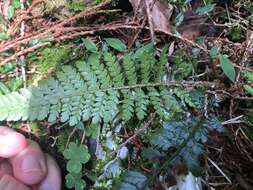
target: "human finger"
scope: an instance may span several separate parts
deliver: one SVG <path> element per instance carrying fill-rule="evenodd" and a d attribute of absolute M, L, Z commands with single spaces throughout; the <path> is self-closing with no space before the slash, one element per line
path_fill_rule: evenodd
<path fill-rule="evenodd" d="M 29 141 L 29 143 L 27 147 L 10 159 L 13 169 L 14 177 L 21 181 L 23 183 L 27 185 L 32 185 L 37 184 L 41 182 L 45 176 L 47 172 L 45 156 L 41 149 L 37 143 L 33 141 Z"/>
<path fill-rule="evenodd" d="M 4 160 L 0 162 L 0 178 L 3 177 L 3 176 L 8 174 L 9 175 L 13 175 L 12 167 L 10 163 L 6 160 Z"/>
<path fill-rule="evenodd" d="M 8 127 L 0 126 L 0 157 L 5 158 L 9 158 L 14 156 L 18 153 L 22 151 L 27 145 L 27 141 L 25 137 L 21 134 L 16 132 Z"/>
<path fill-rule="evenodd" d="M 23 184 L 21 183 L 13 177 L 9 175 L 4 175 L 0 180 L 0 189 L 3 190 L 30 190 L 30 188 L 29 188 Z"/>
<path fill-rule="evenodd" d="M 60 169 L 58 165 L 54 159 L 49 155 L 46 154 L 46 158 L 47 168 L 48 170 L 47 175 L 44 179 L 38 186 L 38 190 L 61 190 L 61 185 L 62 181 Z"/>

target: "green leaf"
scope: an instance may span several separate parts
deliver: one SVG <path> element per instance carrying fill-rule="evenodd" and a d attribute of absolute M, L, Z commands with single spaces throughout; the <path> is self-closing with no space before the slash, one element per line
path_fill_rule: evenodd
<path fill-rule="evenodd" d="M 0 41 L 4 40 L 8 38 L 6 33 L 2 32 L 0 32 Z"/>
<path fill-rule="evenodd" d="M 82 168 L 82 164 L 81 163 L 76 161 L 76 160 L 71 159 L 71 160 L 67 162 L 67 171 L 71 173 L 77 173 L 81 172 Z"/>
<path fill-rule="evenodd" d="M 95 43 L 89 38 L 84 38 L 86 39 L 82 39 L 87 50 L 91 52 L 95 52 L 93 53 L 98 52 L 98 49 Z"/>
<path fill-rule="evenodd" d="M 124 52 L 126 49 L 127 48 L 125 44 L 120 40 L 116 38 L 105 38 L 105 40 L 109 46 L 121 52 Z"/>
<path fill-rule="evenodd" d="M 115 189 L 122 190 L 136 190 L 141 189 L 146 190 L 150 189 L 147 186 L 145 187 L 147 181 L 147 177 L 142 174 L 142 173 L 134 171 L 129 171 L 124 175 L 123 180 Z"/>
<path fill-rule="evenodd" d="M 0 94 L 6 94 L 10 93 L 10 90 L 9 89 L 4 83 L 0 82 Z"/>
<path fill-rule="evenodd" d="M 214 8 L 216 4 L 207 4 L 207 5 L 196 8 L 198 9 L 194 12 L 196 12 L 196 14 L 200 15 L 204 15 L 212 11 Z"/>
<path fill-rule="evenodd" d="M 246 71 L 242 74 L 244 74 L 244 76 L 246 79 L 247 80 L 251 82 L 253 82 L 253 72 L 247 71 Z"/>
<path fill-rule="evenodd" d="M 83 145 L 79 145 L 79 146 L 75 143 L 71 142 L 66 150 L 64 150 L 63 154 L 65 159 L 70 160 L 67 165 L 67 170 L 70 172 L 75 173 L 79 173 L 81 170 L 81 164 L 84 164 L 88 162 L 90 158 L 90 154 L 89 154 L 87 146 Z"/>
<path fill-rule="evenodd" d="M 236 76 L 236 72 L 234 66 L 232 62 L 228 57 L 227 55 L 220 55 L 219 61 L 220 59 L 220 65 L 223 71 L 228 78 L 233 82 L 235 81 Z"/>
<path fill-rule="evenodd" d="M 12 3 L 11 3 L 14 8 L 16 9 L 20 7 L 20 0 L 12 0 Z"/>
<path fill-rule="evenodd" d="M 181 151 L 181 155 L 183 158 L 187 166 L 188 170 L 192 172 L 194 176 L 200 176 L 201 174 L 202 169 L 199 162 L 198 157 L 203 151 L 202 152 L 203 148 L 202 145 L 196 142 L 190 141 L 186 147 Z"/>
<path fill-rule="evenodd" d="M 239 40 L 243 38 L 243 30 L 240 25 L 236 25 L 238 26 L 235 26 L 229 29 L 231 30 L 229 32 L 228 35 L 232 40 Z"/>
<path fill-rule="evenodd" d="M 216 58 L 218 56 L 219 52 L 219 47 L 217 46 L 213 46 L 210 51 L 210 54 L 211 58 Z"/>
<path fill-rule="evenodd" d="M 99 126 L 94 124 L 92 124 L 90 125 L 85 128 L 85 132 L 86 136 L 90 136 L 94 139 L 96 139 L 96 138 L 98 134 L 98 132 Z"/>
<path fill-rule="evenodd" d="M 245 91 L 253 96 L 253 87 L 252 87 L 248 85 L 244 85 L 243 88 L 244 86 Z"/>
<path fill-rule="evenodd" d="M 79 172 L 79 174 L 76 174 L 70 173 L 66 175 L 65 180 L 66 178 L 66 183 L 65 183 L 67 187 L 67 188 L 72 189 L 70 188 L 75 188 L 75 190 L 82 190 L 86 187 L 86 183 L 85 182 L 82 178 L 82 176 Z"/>
<path fill-rule="evenodd" d="M 15 8 L 11 5 L 10 5 L 7 10 L 7 19 L 11 19 L 13 17 L 15 10 Z"/>
<path fill-rule="evenodd" d="M 141 154 L 143 158 L 150 160 L 157 158 L 155 157 L 160 157 L 161 155 L 161 153 L 157 150 L 153 148 L 144 148 Z"/>

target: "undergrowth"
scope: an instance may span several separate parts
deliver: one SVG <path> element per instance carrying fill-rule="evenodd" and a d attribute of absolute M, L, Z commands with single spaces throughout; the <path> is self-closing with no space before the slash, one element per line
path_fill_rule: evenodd
<path fill-rule="evenodd" d="M 77 122 L 90 120 L 95 124 L 103 122 L 106 123 L 111 122 L 117 114 L 125 123 L 134 117 L 142 121 L 147 115 L 148 110 L 152 110 L 158 114 L 162 119 L 170 117 L 178 112 L 183 112 L 179 104 L 183 103 L 193 107 L 189 94 L 177 81 L 168 81 L 164 78 L 166 71 L 167 56 L 166 49 L 162 49 L 160 59 L 156 60 L 155 56 L 156 52 L 153 45 L 147 44 L 136 51 L 126 53 L 119 61 L 110 51 L 87 51 L 85 56 L 71 65 L 65 65 L 56 71 L 56 75 L 48 78 L 40 82 L 39 86 L 33 86 L 28 89 L 22 89 L 18 92 L 14 92 L 0 97 L 1 107 L 0 119 L 9 121 L 26 120 L 41 120 L 48 118 L 48 122 L 52 122 L 59 118 L 61 122 L 68 122 L 71 127 L 79 123 Z M 50 56 L 46 58 L 51 60 Z"/>
<path fill-rule="evenodd" d="M 120 189 L 126 189 L 136 185 L 125 183 L 124 170 L 121 165 L 124 163 L 129 151 L 140 151 L 129 149 L 125 146 L 117 148 L 122 139 L 116 136 L 122 131 L 122 124 L 130 129 L 146 127 L 144 121 L 150 119 L 150 115 L 156 114 L 150 127 L 150 134 L 142 137 L 148 148 L 142 149 L 141 160 L 133 157 L 136 162 L 135 166 L 138 171 L 138 164 L 149 167 L 154 158 L 165 159 L 165 154 L 176 154 L 175 159 L 185 162 L 187 168 L 196 175 L 201 174 L 198 156 L 202 153 L 203 145 L 206 141 L 210 130 L 222 131 L 222 127 L 219 121 L 214 115 L 211 120 L 200 118 L 190 114 L 189 109 L 211 109 L 218 104 L 216 99 L 210 104 L 211 108 L 204 108 L 204 93 L 202 84 L 194 86 L 190 81 L 183 81 L 193 74 L 194 68 L 194 60 L 186 55 L 182 56 L 176 55 L 173 60 L 174 67 L 170 74 L 167 69 L 168 55 L 166 46 L 159 50 L 151 43 L 137 47 L 128 52 L 124 43 L 118 39 L 110 38 L 105 39 L 102 47 L 98 47 L 87 37 L 83 42 L 86 49 L 82 55 L 66 64 L 58 64 L 65 60 L 71 52 L 67 49 L 61 48 L 46 48 L 41 51 L 40 65 L 41 73 L 46 79 L 39 81 L 38 85 L 32 85 L 27 89 L 20 89 L 19 91 L 0 96 L 0 120 L 14 121 L 23 120 L 43 120 L 47 119 L 48 123 L 60 122 L 64 125 L 72 126 L 86 136 L 88 145 L 93 141 L 93 146 L 89 146 L 89 152 L 87 147 L 81 144 L 71 142 L 66 150 L 65 145 L 68 141 L 69 132 L 63 130 L 56 144 L 68 161 L 65 169 L 70 173 L 66 175 L 66 186 L 77 190 L 82 189 L 87 185 L 83 178 L 87 178 L 94 183 L 95 188 L 110 188 L 114 186 Z M 94 154 L 98 159 L 91 164 L 96 167 L 92 173 L 88 172 L 84 166 Z M 159 162 L 153 169 L 158 172 L 166 166 Z M 129 172 L 127 176 L 136 175 L 143 178 L 143 173 Z M 55 68 L 52 74 L 46 72 L 49 68 Z M 111 151 L 115 151 L 118 156 L 114 157 Z M 151 183 L 146 181 L 143 185 L 147 186 Z M 140 179 L 136 178 L 138 184 Z"/>
<path fill-rule="evenodd" d="M 99 4 L 103 0 L 89 0 L 85 1 L 75 0 L 55 0 L 36 5 L 37 14 L 31 12 L 31 20 L 43 26 L 46 32 L 55 24 L 61 27 L 48 34 L 43 33 L 43 38 L 31 37 L 30 41 L 1 52 L 3 62 L 10 57 L 10 61 L 1 67 L 0 98 L 0 121 L 4 124 L 11 124 L 13 128 L 27 127 L 43 141 L 47 141 L 58 151 L 65 180 L 65 186 L 69 189 L 117 189 L 121 190 L 156 189 L 171 186 L 172 177 L 190 172 L 196 176 L 205 176 L 207 186 L 211 186 L 208 174 L 213 168 L 223 168 L 223 161 L 219 164 L 209 167 L 207 159 L 213 159 L 217 155 L 210 155 L 214 148 L 206 146 L 211 133 L 221 132 L 231 138 L 240 139 L 238 134 L 242 131 L 242 140 L 236 146 L 253 139 L 252 128 L 244 128 L 245 125 L 253 126 L 252 96 L 253 92 L 253 73 L 251 68 L 250 45 L 244 43 L 243 49 L 238 48 L 238 43 L 246 41 L 249 22 L 253 17 L 253 6 L 252 2 L 236 1 L 240 7 L 236 13 L 230 6 L 229 1 L 208 0 L 202 1 L 167 0 L 168 6 L 173 7 L 172 17 L 169 22 L 172 34 L 168 35 L 169 42 L 161 35 L 155 32 L 154 40 L 159 44 L 145 43 L 141 44 L 142 38 L 146 37 L 148 26 L 141 24 L 126 25 L 125 14 L 121 20 L 107 24 L 106 19 L 113 21 L 112 17 L 122 16 L 115 4 L 125 2 L 114 0 L 99 9 L 65 23 L 69 18 L 82 12 L 90 6 Z M 16 36 L 21 39 L 15 31 L 11 34 L 11 25 L 19 20 L 20 0 L 14 0 L 10 3 L 7 17 L 0 16 L 0 44 L 6 44 Z M 128 33 L 124 37 L 128 44 L 117 38 L 96 38 L 96 43 L 89 38 L 82 38 L 82 34 L 101 34 L 108 37 L 113 33 L 121 35 L 123 31 Z M 47 45 L 16 57 L 17 52 L 23 51 L 46 42 Z M 236 136 L 229 136 L 223 125 L 228 125 L 236 132 Z M 36 31 L 38 26 L 27 23 L 27 33 Z M 131 39 L 130 35 L 135 34 L 135 27 L 141 28 L 136 39 Z M 186 38 L 191 34 L 192 26 L 196 32 L 196 39 Z M 144 15 L 142 22 L 148 24 L 149 15 Z M 238 131 L 233 128 L 235 123 L 240 123 Z M 188 24 L 180 35 L 179 28 Z M 121 28 L 112 28 L 114 23 Z M 223 150 L 217 148 L 219 156 Z M 206 34 L 202 36 L 202 26 Z M 203 165 L 208 167 L 208 171 L 203 169 Z M 101 26 L 110 29 L 100 30 Z M 236 117 L 238 109 L 241 116 Z M 105 16 L 111 11 L 113 15 Z M 239 12 L 244 12 L 245 18 Z M 116 10 L 106 9 L 112 7 Z M 28 1 L 26 6 L 30 6 Z"/>

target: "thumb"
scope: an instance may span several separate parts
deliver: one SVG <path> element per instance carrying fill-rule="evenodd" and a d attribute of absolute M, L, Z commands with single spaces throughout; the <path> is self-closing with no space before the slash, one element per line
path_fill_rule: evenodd
<path fill-rule="evenodd" d="M 13 157 L 14 156 L 19 152 L 23 150 L 27 145 L 28 144 L 25 138 L 22 134 L 16 132 L 8 127 L 0 126 L 0 157 L 7 158 Z"/>

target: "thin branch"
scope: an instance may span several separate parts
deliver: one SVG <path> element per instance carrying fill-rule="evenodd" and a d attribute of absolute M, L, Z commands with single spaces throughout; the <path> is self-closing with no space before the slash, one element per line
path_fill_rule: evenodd
<path fill-rule="evenodd" d="M 115 150 L 110 153 L 112 155 L 113 155 L 118 152 L 121 148 L 125 146 L 138 136 L 142 133 L 150 126 L 154 119 L 156 114 L 155 113 L 151 113 L 147 122 L 144 123 L 144 126 L 136 131 L 135 131 L 134 135 L 133 135 L 124 142 L 118 146 Z"/>
<path fill-rule="evenodd" d="M 92 15 L 97 14 L 99 8 L 103 7 L 108 4 L 111 3 L 112 0 L 105 0 L 105 1 L 82 12 L 69 18 L 62 21 L 52 27 L 47 28 L 43 28 L 43 29 L 38 31 L 34 34 L 32 36 L 30 35 L 27 37 L 18 41 L 15 39 L 4 44 L 1 44 L 0 47 L 0 52 L 3 52 L 19 45 L 28 43 L 31 40 L 37 38 L 35 39 L 39 39 L 45 37 L 50 33 L 56 32 L 60 30 L 60 29 L 64 27 L 64 25 L 68 24 L 75 20 L 80 18 L 83 17 L 91 16 Z"/>
<path fill-rule="evenodd" d="M 42 43 L 35 45 L 32 47 L 24 49 L 13 55 L 7 58 L 2 61 L 0 59 L 0 66 L 5 64 L 9 62 L 10 61 L 17 59 L 17 57 L 21 56 L 34 51 L 35 50 L 50 44 L 49 42 L 44 42 L 46 43 Z"/>
<path fill-rule="evenodd" d="M 149 1 L 151 0 L 145 0 L 146 7 L 146 11 L 148 19 L 150 33 L 152 42 L 153 42 L 154 45 L 155 43 L 155 36 L 153 23 L 153 19 L 152 17 L 150 4 L 153 4 L 153 0 Z"/>

